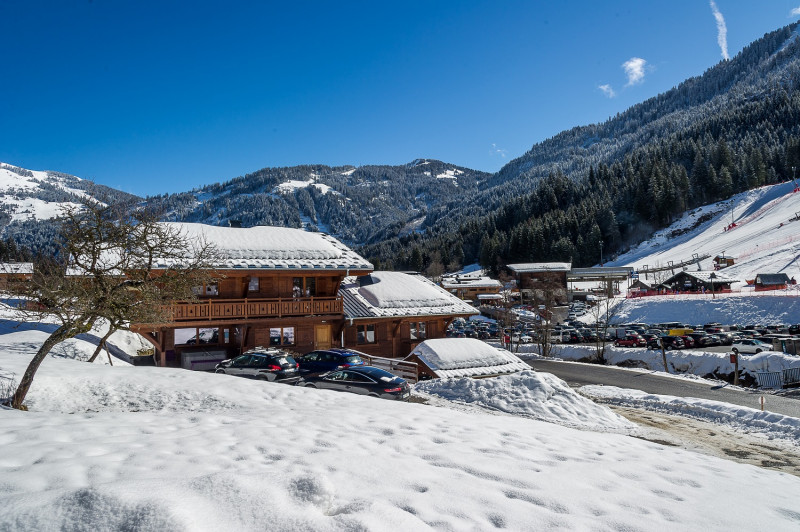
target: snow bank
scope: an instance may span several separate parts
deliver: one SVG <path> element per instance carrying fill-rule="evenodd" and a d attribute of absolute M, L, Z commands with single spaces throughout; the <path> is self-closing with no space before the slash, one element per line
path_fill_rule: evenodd
<path fill-rule="evenodd" d="M 468 377 L 492 375 L 516 372 L 531 369 L 528 365 L 515 355 L 504 349 L 497 348 L 476 339 L 464 338 L 444 338 L 427 340 L 418 345 L 410 354 L 416 356 L 439 377 L 443 378 L 454 377 Z"/>
<path fill-rule="evenodd" d="M 683 416 L 725 425 L 747 433 L 757 433 L 772 438 L 785 439 L 795 445 L 800 445 L 800 419 L 783 415 L 717 401 L 652 394 L 637 390 L 619 388 L 611 386 L 588 385 L 580 388 L 580 392 L 599 401 L 606 403 L 629 407 L 640 408 Z"/>
<path fill-rule="evenodd" d="M 667 350 L 666 356 L 670 371 L 700 376 L 732 374 L 736 368 L 730 361 L 730 354 L 688 349 L 685 350 Z M 623 348 L 606 344 L 604 356 L 608 365 L 633 365 L 646 369 L 657 371 L 664 371 L 662 355 L 660 350 L 651 350 L 643 348 Z M 784 369 L 800 367 L 800 357 L 778 352 L 769 351 L 753 355 L 739 354 L 739 374 L 749 374 L 755 379 L 755 371 L 780 371 Z M 596 347 L 592 345 L 556 345 L 551 352 L 554 357 L 566 360 L 583 360 L 596 358 Z M 538 353 L 538 345 L 520 345 L 520 350 L 529 353 Z"/>
<path fill-rule="evenodd" d="M 417 383 L 414 387 L 414 393 L 420 392 L 453 401 L 473 404 L 507 413 L 571 426 L 608 429 L 624 429 L 634 427 L 630 422 L 606 408 L 595 403 L 577 394 L 566 382 L 551 374 L 527 370 L 516 374 L 484 379 L 461 378 L 453 379 L 439 379 Z"/>

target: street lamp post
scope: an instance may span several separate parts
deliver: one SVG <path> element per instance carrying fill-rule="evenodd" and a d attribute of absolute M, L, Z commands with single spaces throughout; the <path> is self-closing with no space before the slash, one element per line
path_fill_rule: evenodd
<path fill-rule="evenodd" d="M 716 274 L 712 272 L 709 277 L 711 283 L 712 299 L 715 299 L 714 286 L 714 279 L 716 279 Z"/>

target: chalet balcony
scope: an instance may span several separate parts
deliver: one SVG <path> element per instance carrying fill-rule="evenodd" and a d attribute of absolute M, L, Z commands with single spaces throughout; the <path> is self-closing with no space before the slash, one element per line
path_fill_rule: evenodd
<path fill-rule="evenodd" d="M 232 320 L 245 320 L 265 318 L 301 317 L 319 315 L 343 315 L 343 302 L 341 297 L 302 297 L 300 298 L 253 299 L 234 299 L 228 300 L 212 299 L 195 302 L 177 302 L 167 307 L 171 312 L 173 322 L 213 321 Z"/>

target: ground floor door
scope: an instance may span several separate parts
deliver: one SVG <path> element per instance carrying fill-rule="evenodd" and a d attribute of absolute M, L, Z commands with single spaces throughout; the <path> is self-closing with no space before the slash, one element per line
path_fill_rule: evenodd
<path fill-rule="evenodd" d="M 315 349 L 328 349 L 332 347 L 331 330 L 331 325 L 315 325 L 314 330 L 315 331 L 314 338 L 315 338 L 314 345 Z"/>

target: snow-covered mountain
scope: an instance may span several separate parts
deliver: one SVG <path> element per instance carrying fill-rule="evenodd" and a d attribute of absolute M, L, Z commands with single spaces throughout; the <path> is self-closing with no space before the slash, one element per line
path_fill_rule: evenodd
<path fill-rule="evenodd" d="M 102 201 L 125 199 L 136 199 L 135 196 L 71 175 L 59 172 L 30 170 L 6 163 L 0 161 L 0 214 L 4 226 L 11 222 L 20 222 L 30 220 L 47 220 L 57 217 L 62 207 L 79 205 L 81 201 L 89 198 Z"/>
<path fill-rule="evenodd" d="M 281 168 L 265 168 L 225 182 L 208 185 L 183 193 L 147 198 L 148 203 L 166 212 L 169 220 L 225 225 L 230 220 L 240 221 L 244 226 L 263 225 L 302 227 L 327 232 L 352 245 L 359 245 L 421 230 L 430 212 L 445 209 L 474 195 L 489 178 L 490 174 L 431 159 L 417 159 L 408 164 L 395 166 L 381 165 L 332 167 L 323 165 L 305 165 Z"/>
<path fill-rule="evenodd" d="M 137 197 L 72 175 L 54 171 L 42 171 L 25 169 L 11 164 L 0 162 L 0 236 L 5 237 L 13 237 L 17 243 L 27 248 L 43 252 L 54 252 L 54 238 L 58 226 L 47 222 L 59 215 L 63 207 L 78 205 L 89 197 L 102 202 L 112 202 L 124 200 L 138 199 Z"/>

